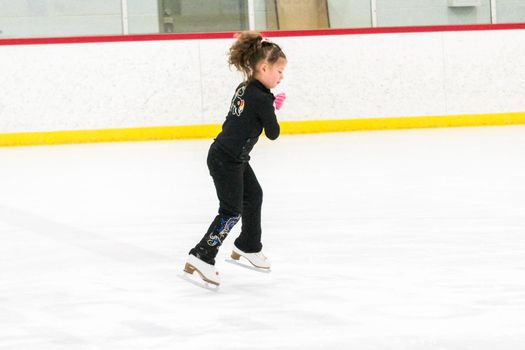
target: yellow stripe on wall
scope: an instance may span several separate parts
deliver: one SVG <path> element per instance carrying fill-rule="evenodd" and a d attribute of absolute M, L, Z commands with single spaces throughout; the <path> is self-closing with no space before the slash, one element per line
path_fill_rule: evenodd
<path fill-rule="evenodd" d="M 281 122 L 282 132 L 286 134 L 315 133 L 329 132 L 350 131 L 384 130 L 399 129 L 424 128 L 460 127 L 475 126 L 485 126 L 508 125 L 525 124 L 525 112 L 517 113 L 481 114 L 441 116 L 411 117 L 387 118 L 352 119 L 350 120 L 334 120 L 312 121 L 288 122 Z"/>
<path fill-rule="evenodd" d="M 204 125 L 173 126 L 159 127 L 126 128 L 110 129 L 83 130 L 65 131 L 33 132 L 0 134 L 0 146 L 18 146 L 41 145 L 50 145 L 80 143 L 113 142 L 162 140 L 183 139 L 211 138 L 217 135 L 221 128 L 218 124 Z"/>
<path fill-rule="evenodd" d="M 478 114 L 443 116 L 384 118 L 337 120 L 300 121 L 289 121 L 281 122 L 281 134 L 300 134 L 334 132 L 420 128 L 510 125 L 525 124 L 525 111 L 516 113 Z M 0 146 L 54 145 L 61 144 L 107 142 L 140 141 L 186 139 L 209 138 L 215 137 L 222 127 L 217 124 L 153 127 L 86 130 L 38 132 L 8 133 L 0 134 Z"/>

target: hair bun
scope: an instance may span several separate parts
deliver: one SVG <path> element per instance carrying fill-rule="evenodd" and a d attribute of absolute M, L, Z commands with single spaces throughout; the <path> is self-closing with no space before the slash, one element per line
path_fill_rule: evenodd
<path fill-rule="evenodd" d="M 262 60 L 268 60 L 269 63 L 274 63 L 280 58 L 286 58 L 279 46 L 263 36 L 261 33 L 254 31 L 244 31 L 235 35 L 236 40 L 230 48 L 229 52 L 228 63 L 243 73 L 247 80 L 252 79 L 258 62 Z"/>

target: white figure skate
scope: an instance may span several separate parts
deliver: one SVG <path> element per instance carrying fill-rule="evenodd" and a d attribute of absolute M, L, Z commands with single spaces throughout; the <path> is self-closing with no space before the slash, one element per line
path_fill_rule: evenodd
<path fill-rule="evenodd" d="M 216 286 L 220 286 L 220 281 L 219 274 L 216 269 L 215 266 L 207 263 L 190 254 L 187 260 L 184 268 L 184 272 L 191 274 L 196 271 L 204 282 L 212 284 Z"/>
<path fill-rule="evenodd" d="M 231 254 L 231 258 L 235 261 L 239 261 L 241 257 L 245 258 L 255 268 L 264 270 L 269 271 L 271 267 L 270 261 L 268 259 L 262 252 L 252 253 L 246 253 L 234 246 Z"/>

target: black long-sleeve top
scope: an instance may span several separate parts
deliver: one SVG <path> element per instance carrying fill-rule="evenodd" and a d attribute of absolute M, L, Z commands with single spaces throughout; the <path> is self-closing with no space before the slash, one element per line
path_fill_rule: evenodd
<path fill-rule="evenodd" d="M 269 89 L 256 79 L 251 81 L 241 83 L 236 89 L 231 103 L 229 112 L 222 126 L 222 130 L 216 138 L 219 147 L 229 154 L 238 161 L 248 161 L 250 158 L 249 154 L 258 140 L 263 130 L 268 138 L 272 140 L 277 139 L 280 133 L 280 128 L 275 114 L 274 105 L 274 96 Z"/>

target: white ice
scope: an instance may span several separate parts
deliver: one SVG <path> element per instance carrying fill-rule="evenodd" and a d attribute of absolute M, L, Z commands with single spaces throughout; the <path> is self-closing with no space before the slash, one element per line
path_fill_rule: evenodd
<path fill-rule="evenodd" d="M 280 137 L 277 141 L 261 140 L 254 150 L 251 163 L 264 190 L 263 219 L 264 253 L 272 259 L 272 272 L 266 275 L 225 263 L 241 224 L 233 231 L 221 249 L 217 262 L 223 282 L 217 293 L 202 289 L 179 278 L 188 251 L 202 236 L 216 213 L 218 203 L 205 161 L 210 140 L 0 148 L 0 349 L 157 349 L 286 349 L 430 350 L 435 349 L 525 349 L 525 126 L 499 127 L 363 132 Z"/>

